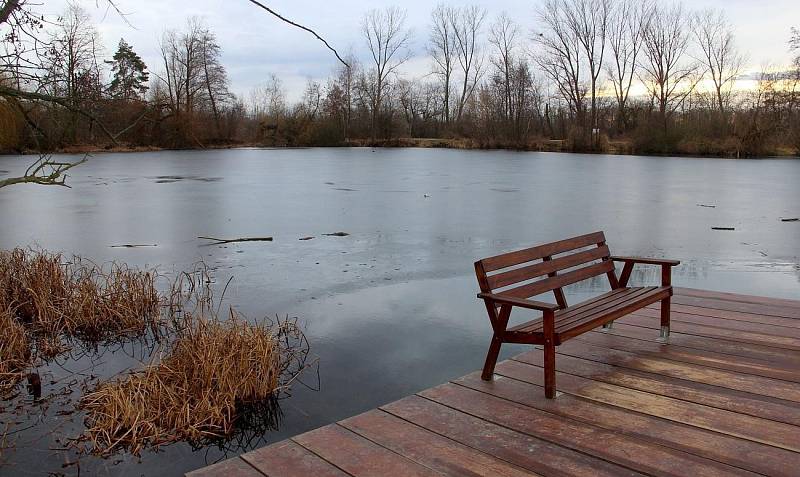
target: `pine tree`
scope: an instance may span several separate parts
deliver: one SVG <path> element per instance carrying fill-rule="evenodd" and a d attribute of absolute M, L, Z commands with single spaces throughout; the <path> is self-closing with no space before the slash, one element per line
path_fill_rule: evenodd
<path fill-rule="evenodd" d="M 147 67 L 139 55 L 135 53 L 130 45 L 121 39 L 112 61 L 107 62 L 112 65 L 113 79 L 107 90 L 108 94 L 114 99 L 135 100 L 141 99 L 144 95 L 148 88 L 149 73 L 147 71 Z"/>

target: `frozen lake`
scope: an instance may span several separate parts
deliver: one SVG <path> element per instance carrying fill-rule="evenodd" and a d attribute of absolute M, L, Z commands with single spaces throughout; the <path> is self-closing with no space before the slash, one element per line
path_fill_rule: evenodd
<path fill-rule="evenodd" d="M 320 358 L 321 391 L 298 387 L 281 404 L 283 415 L 279 428 L 223 450 L 174 445 L 139 458 L 123 455 L 109 460 L 81 457 L 80 470 L 87 475 L 178 475 L 216 460 L 350 416 L 481 367 L 491 333 L 482 303 L 478 302 L 472 262 L 484 256 L 603 229 L 613 254 L 678 258 L 683 264 L 672 272 L 675 285 L 797 299 L 800 295 L 800 222 L 780 222 L 783 217 L 800 217 L 800 159 L 735 160 L 424 149 L 341 149 L 252 149 L 111 154 L 98 154 L 72 172 L 68 188 L 22 185 L 0 189 L 0 248 L 36 246 L 85 256 L 99 262 L 114 260 L 157 267 L 166 274 L 192 267 L 200 259 L 213 268 L 218 285 L 235 276 L 225 298 L 250 317 L 297 315 L 305 328 L 313 353 Z M 60 467 L 75 456 L 58 450 L 49 430 L 81 432 L 81 416 L 59 416 L 50 408 L 17 398 L 31 410 L 23 419 L 0 413 L 0 422 L 17 419 L 26 430 L 14 435 L 16 449 L 5 450 L 0 475 L 40 475 L 49 471 L 77 474 L 76 466 Z M 38 370 L 53 382 L 93 362 L 99 374 L 112 374 L 135 363 L 135 354 L 125 350 L 106 350 L 94 357 L 83 356 Z M 274 236 L 274 241 L 210 246 L 197 236 L 227 237 Z M 0 178 L 21 172 L 34 157 L 0 156 Z M 605 290 L 605 281 L 566 290 L 573 301 Z M 632 283 L 658 279 L 655 270 L 633 274 Z M 111 248 L 120 244 L 157 244 L 153 247 Z M 44 394 L 58 392 L 58 384 L 45 387 Z M 734 231 L 717 231 L 711 227 L 735 227 Z M 334 232 L 347 232 L 347 237 L 325 236 Z M 305 380 L 316 386 L 316 373 Z"/>

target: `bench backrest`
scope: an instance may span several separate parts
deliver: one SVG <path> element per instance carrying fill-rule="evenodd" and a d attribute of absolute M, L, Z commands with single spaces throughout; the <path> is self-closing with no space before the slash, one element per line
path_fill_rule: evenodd
<path fill-rule="evenodd" d="M 613 289 L 619 286 L 603 231 L 596 232 L 483 259 L 475 263 L 476 274 L 482 293 L 495 293 L 518 298 L 528 298 L 544 293 L 552 291 L 559 306 L 563 308 L 567 306 L 562 287 L 596 276 L 606 274 Z"/>

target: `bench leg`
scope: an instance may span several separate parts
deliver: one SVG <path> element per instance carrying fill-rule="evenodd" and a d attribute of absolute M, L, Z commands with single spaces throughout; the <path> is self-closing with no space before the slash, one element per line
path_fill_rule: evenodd
<path fill-rule="evenodd" d="M 484 381 L 491 381 L 502 343 L 501 339 L 494 335 L 491 342 L 481 377 Z"/>
<path fill-rule="evenodd" d="M 664 340 L 668 339 L 670 331 L 670 320 L 671 298 L 669 297 L 662 300 L 661 299 L 660 312 L 661 330 L 660 334 L 660 338 Z"/>
<path fill-rule="evenodd" d="M 603 330 L 609 330 L 612 328 L 614 321 L 611 321 L 602 325 Z"/>
<path fill-rule="evenodd" d="M 552 399 L 556 397 L 556 384 L 555 361 L 555 348 L 554 344 L 550 343 L 544 345 L 544 362 L 545 384 L 545 398 Z"/>

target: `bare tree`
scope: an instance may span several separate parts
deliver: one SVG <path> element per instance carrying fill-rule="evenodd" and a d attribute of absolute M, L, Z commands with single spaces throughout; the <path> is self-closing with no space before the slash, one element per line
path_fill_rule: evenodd
<path fill-rule="evenodd" d="M 574 29 L 569 28 L 569 21 L 563 0 L 546 0 L 537 11 L 539 26 L 534 32 L 533 41 L 539 46 L 539 50 L 534 57 L 538 65 L 551 80 L 576 117 L 579 124 L 584 124 L 586 88 L 582 80 L 581 43 Z"/>
<path fill-rule="evenodd" d="M 800 69 L 800 28 L 792 27 L 791 32 L 792 36 L 789 42 L 790 50 L 797 54 L 794 59 L 795 66 Z"/>
<path fill-rule="evenodd" d="M 172 114 L 179 116 L 183 102 L 181 85 L 184 83 L 179 66 L 178 58 L 179 50 L 179 42 L 178 33 L 173 30 L 168 30 L 163 33 L 159 43 L 162 63 L 164 68 L 163 72 L 163 76 L 155 75 L 165 85 L 169 101 L 169 106 Z"/>
<path fill-rule="evenodd" d="M 515 113 L 513 108 L 512 93 L 512 78 L 518 45 L 519 38 L 521 35 L 519 26 L 503 11 L 489 28 L 489 41 L 493 46 L 497 56 L 492 57 L 492 62 L 502 77 L 503 81 L 503 114 L 505 119 L 510 119 Z"/>
<path fill-rule="evenodd" d="M 689 45 L 688 19 L 682 3 L 673 3 L 668 5 L 658 4 L 654 7 L 652 16 L 643 35 L 644 56 L 641 77 L 657 105 L 664 131 L 667 131 L 668 119 L 694 89 L 697 83 L 697 65 L 687 59 L 687 52 Z"/>
<path fill-rule="evenodd" d="M 589 80 L 589 90 L 591 105 L 591 128 L 597 128 L 597 90 L 598 80 L 601 73 L 605 52 L 608 22 L 611 11 L 611 0 L 562 0 L 562 6 L 567 22 L 567 27 L 572 30 L 574 35 L 581 47 L 586 63 Z"/>
<path fill-rule="evenodd" d="M 611 83 L 613 87 L 618 109 L 617 119 L 620 131 L 628 126 L 627 111 L 626 109 L 631 90 L 637 71 L 637 67 L 642 46 L 642 39 L 652 15 L 653 4 L 651 0 L 642 1 L 632 0 L 621 0 L 616 3 L 609 21 L 608 42 L 612 57 L 611 62 L 606 68 Z"/>
<path fill-rule="evenodd" d="M 188 115 L 190 120 L 197 102 L 197 96 L 203 90 L 202 71 L 202 49 L 203 27 L 198 17 L 190 17 L 187 22 L 187 29 L 179 35 L 179 39 L 176 50 L 177 54 L 176 59 L 182 81 L 177 86 L 183 90 L 184 106 L 184 112 Z"/>
<path fill-rule="evenodd" d="M 192 130 L 196 111 L 211 111 L 219 132 L 220 103 L 231 97 L 228 87 L 228 78 L 220 59 L 221 50 L 212 31 L 198 17 L 191 17 L 187 22 L 186 28 L 183 32 L 165 31 L 161 41 L 161 53 L 164 70 L 162 75 L 157 75 L 158 79 L 163 82 L 169 97 L 169 105 L 172 114 L 176 117 L 178 126 L 184 135 L 202 147 L 201 143 Z"/>
<path fill-rule="evenodd" d="M 221 61 L 221 49 L 213 32 L 207 28 L 202 28 L 200 38 L 200 57 L 202 65 L 202 74 L 208 101 L 212 111 L 214 119 L 217 134 L 219 135 L 220 131 L 220 104 L 230 99 L 232 95 L 229 90 L 229 83 L 226 70 Z"/>
<path fill-rule="evenodd" d="M 309 78 L 307 81 L 302 100 L 299 106 L 299 109 L 306 120 L 311 121 L 315 120 L 320 110 L 322 101 L 322 87 L 319 82 Z"/>
<path fill-rule="evenodd" d="M 79 116 L 77 111 L 79 107 L 90 109 L 83 101 L 89 99 L 98 100 L 102 90 L 97 58 L 99 41 L 98 34 L 87 11 L 75 3 L 69 3 L 62 21 L 58 23 L 49 40 L 49 46 L 42 54 L 44 74 L 40 82 L 40 89 L 53 96 L 62 97 L 72 106 L 68 112 L 66 134 L 72 142 L 76 142 Z"/>
<path fill-rule="evenodd" d="M 406 12 L 396 7 L 388 7 L 382 10 L 373 9 L 366 13 L 362 21 L 362 33 L 367 43 L 374 64 L 370 71 L 366 92 L 370 99 L 371 121 L 371 140 L 375 139 L 378 119 L 389 84 L 388 83 L 390 76 L 395 73 L 398 67 L 408 60 L 409 54 L 407 47 L 410 40 L 410 32 L 405 28 Z"/>
<path fill-rule="evenodd" d="M 355 78 L 359 75 L 361 67 L 352 53 L 346 56 L 346 65 L 342 65 L 335 70 L 335 76 L 328 88 L 327 100 L 326 100 L 329 113 L 339 118 L 342 129 L 342 136 L 346 141 L 349 137 L 353 106 L 353 90 L 355 83 Z"/>
<path fill-rule="evenodd" d="M 451 27 L 454 35 L 456 56 L 462 73 L 462 85 L 456 115 L 456 120 L 460 121 L 467 101 L 472 95 L 482 75 L 483 61 L 480 38 L 482 26 L 486 16 L 486 10 L 477 6 L 470 6 L 458 9 L 451 18 Z"/>
<path fill-rule="evenodd" d="M 287 108 L 284 88 L 280 79 L 276 75 L 271 74 L 265 83 L 252 89 L 250 93 L 249 113 L 253 119 L 262 120 L 268 118 L 274 120 L 286 114 Z"/>
<path fill-rule="evenodd" d="M 707 9 L 695 13 L 692 17 L 691 25 L 694 39 L 702 55 L 701 59 L 707 74 L 711 76 L 714 87 L 715 100 L 720 114 L 724 114 L 729 104 L 735 81 L 740 73 L 744 59 L 738 52 L 734 43 L 734 35 L 731 26 L 722 10 Z"/>
<path fill-rule="evenodd" d="M 451 103 L 450 99 L 452 78 L 455 64 L 456 47 L 453 26 L 457 12 L 453 7 L 440 4 L 432 11 L 432 22 L 428 50 L 434 61 L 434 68 L 433 73 L 439 77 L 441 82 L 443 98 L 442 116 L 446 125 L 450 123 Z"/>

